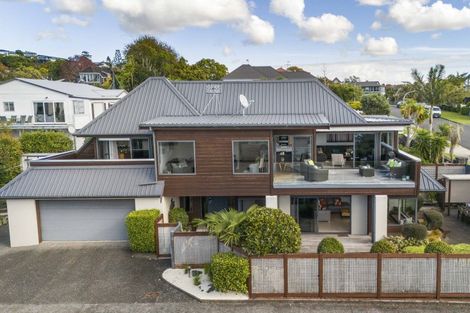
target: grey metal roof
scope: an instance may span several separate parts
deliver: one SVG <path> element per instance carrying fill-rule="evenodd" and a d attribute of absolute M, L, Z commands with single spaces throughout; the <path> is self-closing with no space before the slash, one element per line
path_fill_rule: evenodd
<path fill-rule="evenodd" d="M 167 79 L 161 78 L 149 78 L 108 110 L 100 115 L 78 131 L 76 135 L 82 136 L 99 135 L 97 136 L 114 135 L 140 135 L 150 133 L 146 130 L 139 129 L 139 124 L 152 118 L 160 116 L 180 116 L 193 115 L 197 114 L 186 99 L 181 95 Z"/>
<path fill-rule="evenodd" d="M 366 81 L 362 82 L 358 82 L 354 83 L 362 87 L 377 86 L 382 86 L 379 81 Z"/>
<path fill-rule="evenodd" d="M 321 126 L 329 126 L 329 123 L 325 116 L 321 114 L 305 114 L 301 115 L 234 115 L 213 115 L 174 117 L 158 117 L 149 121 L 145 122 L 140 125 L 143 127 L 200 127 L 281 127 L 286 126 L 290 127 Z"/>
<path fill-rule="evenodd" d="M 161 117 L 172 117 L 210 115 L 232 116 L 237 121 L 242 114 L 242 108 L 239 102 L 240 93 L 244 95 L 253 102 L 245 112 L 246 116 L 256 115 L 273 116 L 270 120 L 281 119 L 283 115 L 323 115 L 331 125 L 362 125 L 367 124 L 366 120 L 316 79 L 303 80 L 265 81 L 177 81 L 171 82 L 164 78 L 150 78 L 135 89 L 110 109 L 106 111 L 75 134 L 82 136 L 130 135 L 147 134 L 148 130 L 139 129 L 139 124 Z"/>
<path fill-rule="evenodd" d="M 337 125 L 366 124 L 365 119 L 345 103 L 329 89 L 316 79 L 303 80 L 259 81 L 224 81 L 220 82 L 174 81 L 173 84 L 176 88 L 197 110 L 205 115 L 242 115 L 242 108 L 239 102 L 239 95 L 243 94 L 253 102 L 245 112 L 246 115 L 264 114 L 269 115 L 300 114 L 322 114 L 327 118 L 331 125 Z M 211 94 L 206 92 L 207 84 L 220 85 L 221 94 Z"/>
<path fill-rule="evenodd" d="M 36 79 L 16 78 L 16 80 L 51 90 L 61 93 L 66 94 L 70 96 L 78 98 L 95 99 L 117 99 L 121 94 L 127 92 L 122 89 L 105 89 L 97 87 L 91 85 L 75 83 L 71 82 L 55 81 L 40 79 Z"/>
<path fill-rule="evenodd" d="M 88 167 L 82 166 L 70 167 L 31 167 L 6 185 L 0 191 L 0 198 L 9 199 L 43 199 L 66 198 L 114 198 L 157 197 L 162 195 L 164 184 L 161 182 L 155 183 L 155 177 L 154 166 L 150 165 L 140 166 L 135 165 L 129 166 L 124 166 L 100 166 Z"/>
<path fill-rule="evenodd" d="M 428 173 L 425 169 L 421 169 L 420 182 L 420 191 L 423 192 L 445 192 L 446 188 L 442 186 L 439 182 L 432 177 L 430 173 Z"/>
<path fill-rule="evenodd" d="M 405 125 L 409 125 L 413 123 L 413 121 L 411 120 L 401 118 L 393 116 L 379 115 L 363 115 L 363 116 L 368 123 L 374 124 L 378 123 L 382 124 Z"/>
<path fill-rule="evenodd" d="M 262 80 L 297 79 L 312 79 L 315 77 L 308 72 L 304 71 L 293 72 L 285 70 L 277 70 L 270 66 L 254 66 L 247 64 L 243 64 L 225 76 L 223 80 Z"/>

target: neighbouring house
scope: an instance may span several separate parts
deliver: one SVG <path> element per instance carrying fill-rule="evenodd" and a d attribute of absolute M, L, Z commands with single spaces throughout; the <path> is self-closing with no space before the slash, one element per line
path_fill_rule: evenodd
<path fill-rule="evenodd" d="M 376 94 L 385 95 L 385 86 L 379 82 L 377 81 L 366 81 L 364 82 L 356 82 L 355 84 L 361 87 L 363 91 L 364 94 Z"/>
<path fill-rule="evenodd" d="M 314 76 L 308 72 L 304 71 L 289 71 L 285 69 L 281 68 L 275 69 L 270 66 L 254 66 L 247 64 L 243 64 L 225 76 L 222 80 L 278 80 L 309 79 L 313 79 Z"/>
<path fill-rule="evenodd" d="M 78 150 L 29 162 L 31 167 L 0 190 L 0 197 L 7 200 L 12 246 L 32 245 L 51 240 L 126 240 L 125 220 L 126 213 L 133 210 L 159 208 L 168 222 L 169 207 L 184 207 L 192 218 L 202 217 L 211 212 L 228 208 L 245 210 L 255 203 L 282 210 L 296 219 L 303 232 L 318 234 L 341 234 L 347 236 L 368 236 L 374 241 L 382 238 L 405 222 L 417 221 L 417 194 L 422 191 L 419 159 L 398 150 L 398 133 L 412 122 L 398 118 L 379 116 L 361 116 L 316 79 L 268 81 L 170 81 L 165 78 L 149 78 L 108 110 L 76 132 L 76 136 L 86 139 L 86 143 Z M 434 186 L 434 179 L 428 174 L 426 186 Z"/>
<path fill-rule="evenodd" d="M 108 90 L 84 84 L 36 79 L 17 78 L 0 84 L 0 122 L 9 122 L 15 136 L 25 131 L 38 130 L 57 130 L 72 133 L 80 129 L 126 95 L 126 90 Z M 83 144 L 84 139 L 76 137 L 75 144 L 77 148 Z"/>
<path fill-rule="evenodd" d="M 78 82 L 81 83 L 96 85 L 101 85 L 106 79 L 111 77 L 111 74 L 109 70 L 97 66 L 93 66 L 85 69 L 79 72 L 78 77 Z"/>

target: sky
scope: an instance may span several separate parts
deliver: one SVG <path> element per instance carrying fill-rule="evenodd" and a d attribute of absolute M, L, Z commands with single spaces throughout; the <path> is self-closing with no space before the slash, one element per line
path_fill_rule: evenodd
<path fill-rule="evenodd" d="M 102 61 L 108 56 L 113 57 L 116 49 L 124 50 L 125 46 L 143 34 L 153 35 L 171 46 L 192 64 L 203 58 L 211 58 L 225 64 L 230 71 L 242 64 L 279 66 L 296 65 L 318 76 L 337 77 L 341 79 L 354 75 L 363 80 L 378 80 L 383 83 L 398 83 L 411 80 L 410 74 L 412 67 L 424 72 L 436 64 L 444 64 L 448 74 L 470 72 L 470 0 L 236 0 L 0 0 L 0 49 L 33 51 L 42 54 L 63 57 L 75 55 L 85 50 L 92 54 L 94 61 Z"/>

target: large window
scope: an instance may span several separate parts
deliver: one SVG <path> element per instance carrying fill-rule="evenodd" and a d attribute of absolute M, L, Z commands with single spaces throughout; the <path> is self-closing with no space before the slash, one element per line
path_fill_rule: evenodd
<path fill-rule="evenodd" d="M 15 108 L 14 107 L 14 102 L 6 102 L 2 103 L 4 104 L 4 111 L 7 112 L 14 112 Z"/>
<path fill-rule="evenodd" d="M 35 122 L 55 123 L 61 123 L 65 122 L 64 106 L 62 102 L 35 102 L 34 106 Z"/>
<path fill-rule="evenodd" d="M 269 173 L 269 141 L 233 141 L 233 172 L 237 174 L 245 173 L 248 174 L 262 174 Z"/>
<path fill-rule="evenodd" d="M 388 198 L 388 223 L 391 224 L 400 224 L 398 225 L 415 222 L 417 211 L 417 202 L 416 198 Z"/>
<path fill-rule="evenodd" d="M 85 110 L 84 101 L 82 100 L 74 100 L 73 102 L 74 114 L 79 115 L 85 114 Z"/>
<path fill-rule="evenodd" d="M 117 138 L 113 139 L 99 139 L 98 144 L 98 159 L 147 159 L 151 158 L 153 154 L 150 144 L 150 140 L 147 138 L 138 138 L 134 139 L 122 138 L 123 139 Z"/>
<path fill-rule="evenodd" d="M 165 175 L 180 175 L 195 174 L 195 145 L 194 141 L 157 141 L 158 149 L 159 169 L 159 173 Z"/>

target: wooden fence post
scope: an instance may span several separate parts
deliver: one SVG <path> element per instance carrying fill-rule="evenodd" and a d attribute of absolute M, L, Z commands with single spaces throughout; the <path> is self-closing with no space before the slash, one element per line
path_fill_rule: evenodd
<path fill-rule="evenodd" d="M 160 217 L 160 216 L 155 220 L 154 229 L 155 246 L 155 252 L 158 257 L 159 253 L 159 247 L 158 240 L 159 242 L 158 235 L 158 224 Z"/>
<path fill-rule="evenodd" d="M 319 276 L 318 280 L 319 286 L 318 290 L 319 292 L 318 294 L 320 299 L 321 298 L 323 297 L 323 257 L 321 253 L 318 256 L 318 272 Z"/>
<path fill-rule="evenodd" d="M 381 298 L 382 286 L 382 255 L 383 254 L 379 253 L 377 255 L 377 261 L 376 274 L 377 280 L 376 284 L 377 298 Z"/>
<path fill-rule="evenodd" d="M 284 254 L 283 257 L 283 261 L 284 285 L 284 297 L 286 298 L 288 295 L 288 258 L 286 254 Z"/>
<path fill-rule="evenodd" d="M 438 253 L 436 259 L 436 299 L 440 299 L 441 293 L 441 284 L 442 266 L 442 257 L 440 253 Z"/>

